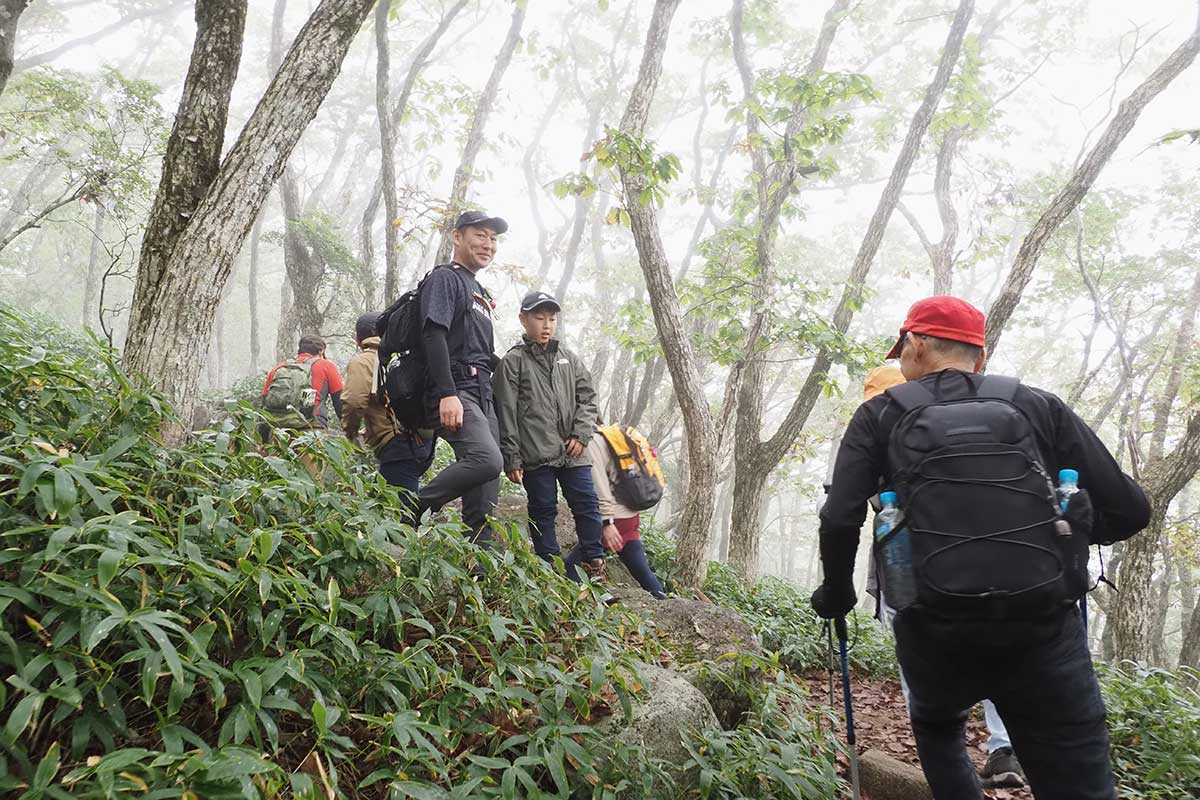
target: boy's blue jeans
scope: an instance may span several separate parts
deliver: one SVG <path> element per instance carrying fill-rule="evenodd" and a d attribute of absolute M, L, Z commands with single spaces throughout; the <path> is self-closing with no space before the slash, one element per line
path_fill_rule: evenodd
<path fill-rule="evenodd" d="M 602 524 L 598 501 L 592 479 L 591 465 L 574 467 L 543 466 L 525 470 L 523 480 L 528 499 L 528 513 L 530 520 L 530 534 L 536 554 L 548 562 L 561 553 L 556 536 L 555 525 L 558 508 L 558 486 L 562 488 L 563 495 L 573 515 L 579 542 L 577 550 L 570 556 L 575 562 L 605 557 L 601 542 Z"/>

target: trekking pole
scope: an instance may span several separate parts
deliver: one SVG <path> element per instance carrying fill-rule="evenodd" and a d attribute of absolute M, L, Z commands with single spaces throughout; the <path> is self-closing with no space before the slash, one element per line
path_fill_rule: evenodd
<path fill-rule="evenodd" d="M 851 696 L 850 678 L 848 654 L 848 635 L 845 617 L 839 617 L 834 622 L 839 642 L 844 701 L 847 730 L 847 743 L 849 750 L 852 797 L 856 800 L 861 800 L 859 778 L 858 762 Z"/>

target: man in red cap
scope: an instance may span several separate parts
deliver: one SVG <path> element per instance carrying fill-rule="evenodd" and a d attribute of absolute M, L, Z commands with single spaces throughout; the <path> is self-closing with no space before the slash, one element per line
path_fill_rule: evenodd
<path fill-rule="evenodd" d="M 1009 378 L 978 374 L 986 359 L 984 314 L 962 299 L 937 295 L 913 304 L 888 357 L 897 357 L 907 381 L 863 403 L 852 418 L 839 449 L 826 503 L 820 513 L 820 548 L 825 578 L 811 600 L 821 618 L 838 619 L 854 608 L 853 565 L 868 500 L 882 489 L 896 491 L 902 516 L 893 548 L 885 550 L 889 602 L 898 610 L 894 625 L 897 658 L 911 689 L 909 712 L 922 766 L 936 800 L 971 800 L 982 797 L 979 779 L 965 749 L 964 731 L 968 709 L 989 697 L 1003 717 L 1034 794 L 1040 800 L 1116 800 L 1104 708 L 1076 602 L 1085 588 L 1088 543 L 1107 544 L 1130 537 L 1148 524 L 1150 511 L 1145 494 L 1120 468 L 1094 432 L 1056 396 Z M 1063 468 L 1077 469 L 1079 487 L 1061 512 L 1049 478 Z"/>

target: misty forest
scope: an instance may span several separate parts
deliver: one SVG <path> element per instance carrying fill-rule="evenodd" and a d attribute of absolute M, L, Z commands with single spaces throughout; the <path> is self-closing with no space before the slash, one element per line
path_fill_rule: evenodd
<path fill-rule="evenodd" d="M 916 300 L 954 294 L 985 313 L 985 370 L 1051 393 L 1073 410 L 1146 494 L 1150 523 L 1129 539 L 1091 548 L 1082 621 L 1105 704 L 1118 797 L 1145 800 L 1200 797 L 1200 73 L 1200 6 L 1189 0 L 187 0 L 0 0 L 0 795 L 15 797 L 776 798 L 927 798 L 889 627 L 875 619 L 870 512 L 857 548 L 846 660 L 808 597 L 824 580 L 819 517 L 846 429 Z M 313 336 L 350 387 L 363 314 L 382 311 L 459 252 L 469 211 L 507 221 L 476 279 L 493 302 L 494 354 L 507 360 L 523 343 L 523 297 L 541 291 L 559 308 L 556 336 L 593 386 L 600 420 L 644 435 L 662 468 L 663 499 L 640 514 L 640 546 L 667 599 L 655 600 L 624 556 L 582 579 L 531 546 L 532 484 L 504 466 L 486 548 L 466 536 L 467 497 L 420 517 L 338 403 L 326 426 L 272 427 L 265 389 Z M 976 707 L 964 734 L 989 799 L 1033 799 L 1036 786 L 987 782 L 989 727 Z M 556 522 L 563 555 L 589 535 L 565 493 Z M 457 457 L 446 436 L 437 436 L 422 487 Z"/>

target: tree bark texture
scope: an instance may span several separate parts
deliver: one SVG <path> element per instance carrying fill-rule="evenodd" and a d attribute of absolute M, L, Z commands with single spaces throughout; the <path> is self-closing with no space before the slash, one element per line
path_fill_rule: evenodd
<path fill-rule="evenodd" d="M 163 392 L 176 407 L 182 420 L 190 419 L 197 389 L 195 371 L 186 366 L 204 361 L 217 303 L 234 261 L 256 217 L 297 142 L 313 118 L 339 72 L 350 44 L 373 6 L 375 0 L 323 0 L 301 30 L 283 62 L 174 247 L 130 334 L 126 356 L 128 367 Z M 163 432 L 168 443 L 177 443 L 187 432 L 173 426 Z"/>
<path fill-rule="evenodd" d="M 1151 521 L 1147 529 L 1125 542 L 1120 574 L 1120 589 L 1110 621 L 1113 632 L 1114 657 L 1119 660 L 1148 661 L 1156 622 L 1156 609 L 1151 601 L 1155 559 L 1159 552 L 1168 509 L 1173 499 L 1200 470 L 1200 409 L 1190 417 L 1185 434 L 1169 454 L 1147 466 L 1143 483 L 1151 504 Z"/>
<path fill-rule="evenodd" d="M 230 97 L 240 65 L 248 0 L 198 0 L 195 9 L 197 32 L 181 99 L 164 156 L 162 175 L 144 233 L 131 308 L 126 347 L 132 366 L 137 354 L 147 352 L 141 338 L 152 326 L 152 320 L 162 312 L 157 304 L 167 273 L 168 265 L 180 237 L 194 219 L 196 211 L 219 172 Z M 184 413 L 181 418 L 190 419 L 190 413 Z M 158 377 L 147 373 L 152 382 Z"/>
<path fill-rule="evenodd" d="M 1060 190 L 1023 240 L 1011 270 L 987 314 L 986 343 L 988 354 L 995 353 L 1004 327 L 1015 311 L 1041 254 L 1050 238 L 1083 198 L 1118 147 L 1132 128 L 1147 105 L 1193 62 L 1200 49 L 1200 15 L 1197 24 L 1190 36 L 1141 84 L 1119 104 L 1117 112 L 1091 150 L 1078 166 L 1064 187 Z"/>
<path fill-rule="evenodd" d="M 0 94 L 1 96 L 14 69 L 15 47 L 17 27 L 19 19 L 24 10 L 28 7 L 30 0 L 0 0 Z"/>
<path fill-rule="evenodd" d="M 440 244 L 437 253 L 435 263 L 440 264 L 449 261 L 452 249 L 451 235 L 455 218 L 463 210 L 469 186 L 474 174 L 475 162 L 483 143 L 485 126 L 495 101 L 502 80 L 521 37 L 521 32 L 526 15 L 528 2 L 515 3 L 508 32 L 493 65 L 492 71 L 481 95 L 470 124 L 461 160 L 455 172 Z"/>
<path fill-rule="evenodd" d="M 247 278 L 250 351 L 250 374 L 255 375 L 259 372 L 261 361 L 260 325 L 258 295 L 260 244 L 263 215 L 261 209 L 255 219 L 250 238 L 249 269 Z"/>
<path fill-rule="evenodd" d="M 395 135 L 390 118 L 390 56 L 387 28 L 391 2 L 380 2 L 376 8 L 375 21 L 375 40 L 377 52 L 376 87 L 376 103 L 381 145 L 381 175 L 386 216 L 384 228 L 385 238 L 384 265 L 384 298 L 389 301 L 397 295 L 399 246 L 396 225 L 399 215 L 395 163 Z"/>
<path fill-rule="evenodd" d="M 749 358 L 741 386 L 735 446 L 735 491 L 733 529 L 731 534 L 730 563 L 740 575 L 750 579 L 756 573 L 763 487 L 806 424 L 832 364 L 832 359 L 826 350 L 820 350 L 803 386 L 775 434 L 761 442 L 763 367 L 761 353 Z M 842 296 L 833 316 L 833 328 L 843 335 L 849 328 L 855 309 L 860 305 L 868 274 L 880 247 L 890 216 L 898 204 L 904 185 L 958 58 L 974 8 L 974 0 L 961 0 L 952 21 L 936 72 L 911 122 L 902 147 L 858 251 Z M 738 513 L 750 508 L 752 503 L 758 503 L 745 516 Z M 831 24 L 827 15 L 826 26 Z"/>
<path fill-rule="evenodd" d="M 96 301 L 99 287 L 100 273 L 100 254 L 103 249 L 103 241 L 102 237 L 104 223 L 107 212 L 104 204 L 96 202 L 92 230 L 92 240 L 90 244 L 87 271 L 85 278 L 84 293 L 81 315 L 81 323 L 85 328 L 89 325 L 96 310 Z"/>
<path fill-rule="evenodd" d="M 730 389 L 737 394 L 734 448 L 735 471 L 732 526 L 729 548 L 729 563 L 744 580 L 753 580 L 757 571 L 759 546 L 762 530 L 763 498 L 767 475 L 751 477 L 743 467 L 759 448 L 763 408 L 763 353 L 759 352 L 759 341 L 769 326 L 770 295 L 774 279 L 774 246 L 778 234 L 780 214 L 798 179 L 794 156 L 768 166 L 767 154 L 761 144 L 750 144 L 751 157 L 757 201 L 754 284 L 751 315 L 742 358 L 731 370 L 730 381 L 741 381 Z M 733 51 L 748 109 L 746 116 L 747 140 L 752 143 L 759 139 L 755 78 L 745 47 L 743 32 L 744 0 L 735 0 L 732 17 Z M 837 0 L 826 13 L 814 52 L 805 70 L 806 77 L 822 70 L 848 0 Z M 797 133 L 804 118 L 803 110 L 798 104 L 792 111 L 785 134 L 785 152 L 791 157 L 789 138 Z"/>
<path fill-rule="evenodd" d="M 667 257 L 662 243 L 654 206 L 637 202 L 646 181 L 645 176 L 622 169 L 620 175 L 627 210 L 659 337 L 686 428 L 689 482 L 677 535 L 678 577 L 685 586 L 698 587 L 704 583 L 716 478 L 716 432 L 685 325 Z M 626 134 L 643 135 L 659 78 L 672 17 L 680 0 L 656 0 L 640 65 L 620 127 Z"/>

